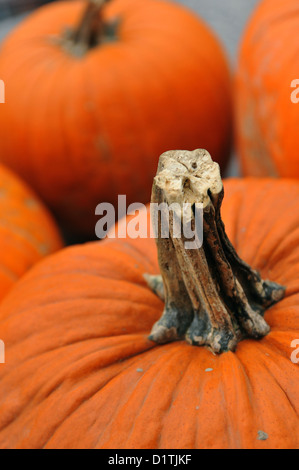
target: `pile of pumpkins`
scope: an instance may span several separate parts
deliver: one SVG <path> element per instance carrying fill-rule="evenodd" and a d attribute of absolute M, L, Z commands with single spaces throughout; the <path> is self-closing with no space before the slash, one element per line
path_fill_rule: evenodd
<path fill-rule="evenodd" d="M 299 448 L 299 367 L 291 358 L 295 338 L 299 340 L 299 143 L 299 106 L 291 98 L 299 64 L 297 51 L 299 20 L 298 0 L 260 0 L 242 39 L 237 69 L 233 78 L 220 42 L 200 18 L 177 3 L 164 0 L 73 0 L 52 2 L 30 14 L 6 39 L 0 48 L 0 78 L 5 82 L 5 104 L 0 105 L 0 322 L 0 338 L 5 346 L 5 363 L 0 364 L 0 448 L 128 448 L 132 449 L 267 448 Z M 159 268 L 154 239 L 123 239 L 92 241 L 96 222 L 95 207 L 103 201 L 116 205 L 118 195 L 125 194 L 128 202 L 148 203 L 159 157 L 166 150 L 206 148 L 225 173 L 234 140 L 243 178 L 224 180 L 225 193 L 222 214 L 228 235 L 242 259 L 259 271 L 264 279 L 270 279 L 286 287 L 285 298 L 266 311 L 265 317 L 272 331 L 261 340 L 242 340 L 235 350 L 216 355 L 204 347 L 191 346 L 182 340 L 159 346 L 147 337 L 163 310 L 164 302 L 149 289 L 143 273 L 158 274 Z M 87 242 L 63 248 L 62 232 L 68 240 L 83 240 Z"/>

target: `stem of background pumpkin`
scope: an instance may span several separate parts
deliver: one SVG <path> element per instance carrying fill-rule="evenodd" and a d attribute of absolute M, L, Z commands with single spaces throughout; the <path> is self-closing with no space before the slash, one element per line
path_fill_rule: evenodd
<path fill-rule="evenodd" d="M 159 218 L 157 243 L 159 264 L 162 277 L 146 277 L 150 286 L 165 297 L 165 306 L 163 315 L 153 328 L 150 339 L 160 344 L 185 337 L 192 345 L 206 345 L 215 353 L 233 350 L 241 339 L 247 337 L 259 338 L 269 333 L 269 327 L 263 317 L 264 310 L 284 296 L 284 288 L 270 281 L 263 281 L 258 274 L 239 258 L 227 237 L 220 215 L 220 209 L 223 197 L 223 188 L 218 166 L 204 149 L 192 152 L 168 152 L 161 156 L 157 174 L 154 180 L 152 195 L 152 203 L 169 205 L 175 203 L 181 207 L 183 203 L 188 203 L 192 206 L 200 201 L 203 205 L 203 243 L 201 247 L 190 249 L 186 248 L 187 239 L 183 236 L 178 239 L 174 234 L 173 216 L 180 219 L 181 229 L 183 225 L 182 211 L 170 213 L 169 226 L 170 238 L 161 237 L 161 217 Z M 193 231 L 196 223 L 194 213 L 190 212 Z"/>
<path fill-rule="evenodd" d="M 75 44 L 81 44 L 87 48 L 91 47 L 95 45 L 100 42 L 100 38 L 102 34 L 103 30 L 104 23 L 103 21 L 102 10 L 104 6 L 109 0 L 89 0 L 88 2 L 82 18 L 72 34 L 72 39 Z"/>

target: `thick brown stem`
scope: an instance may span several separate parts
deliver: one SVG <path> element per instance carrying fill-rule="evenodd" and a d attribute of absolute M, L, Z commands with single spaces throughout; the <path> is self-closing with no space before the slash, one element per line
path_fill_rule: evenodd
<path fill-rule="evenodd" d="M 77 27 L 71 30 L 67 30 L 64 36 L 63 41 L 66 48 L 75 55 L 82 56 L 90 49 L 99 45 L 105 42 L 115 40 L 117 36 L 117 28 L 119 21 L 117 20 L 108 23 L 104 21 L 103 14 L 103 7 L 111 0 L 88 0 L 84 13 L 77 26 Z"/>
<path fill-rule="evenodd" d="M 165 308 L 162 316 L 152 329 L 150 339 L 158 343 L 162 343 L 183 338 L 193 345 L 206 345 L 216 354 L 234 349 L 240 340 L 247 337 L 259 338 L 269 333 L 269 327 L 263 317 L 265 309 L 282 298 L 284 294 L 284 288 L 274 282 L 262 280 L 258 272 L 253 270 L 239 258 L 228 238 L 220 214 L 220 210 L 224 192 L 218 164 L 213 162 L 209 154 L 204 150 L 197 150 L 193 152 L 181 151 L 167 152 L 161 156 L 152 191 L 152 205 L 156 210 L 153 217 L 155 230 L 161 276 L 145 276 L 148 284 L 165 302 Z M 202 244 L 190 245 L 189 233 L 188 238 L 183 229 L 186 222 L 184 204 L 191 208 L 187 214 L 194 234 L 198 224 L 195 211 L 201 206 L 202 222 Z M 159 209 L 167 207 L 169 220 L 169 237 L 163 235 L 165 217 Z M 178 236 L 178 219 L 182 234 Z"/>

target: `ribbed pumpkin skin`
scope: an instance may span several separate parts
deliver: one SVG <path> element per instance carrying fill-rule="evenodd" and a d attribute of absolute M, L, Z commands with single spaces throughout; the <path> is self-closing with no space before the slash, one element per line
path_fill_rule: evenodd
<path fill-rule="evenodd" d="M 93 49 L 82 58 L 73 56 L 56 43 L 66 28 L 77 24 L 86 2 L 58 2 L 44 7 L 24 21 L 6 41 L 1 50 L 0 57 L 1 78 L 6 82 L 6 104 L 0 108 L 0 159 L 23 176 L 59 216 L 64 224 L 78 232 L 94 234 L 95 208 L 101 201 L 116 203 L 118 194 L 127 194 L 128 202 L 149 202 L 152 182 L 157 166 L 157 156 L 170 148 L 207 148 L 216 160 L 224 167 L 229 153 L 231 122 L 231 88 L 229 72 L 221 47 L 213 35 L 201 20 L 179 5 L 158 0 L 114 0 L 106 7 L 106 18 L 121 17 L 119 40 Z M 10 139 L 10 129 L 15 128 L 18 139 Z"/>
<path fill-rule="evenodd" d="M 236 136 L 243 174 L 249 176 L 268 176 L 299 177 L 298 131 L 299 125 L 299 104 L 294 104 L 291 100 L 291 93 L 295 91 L 291 86 L 292 81 L 299 78 L 298 71 L 299 65 L 298 46 L 299 10 L 297 0 L 265 0 L 260 2 L 257 9 L 249 23 L 243 39 L 240 54 L 235 88 L 236 98 Z"/>
<path fill-rule="evenodd" d="M 0 164 L 0 301 L 16 281 L 31 267 L 38 261 L 46 255 L 54 252 L 62 247 L 62 241 L 55 224 L 52 218 L 46 209 L 40 202 L 29 188 L 17 177 Z"/>
<path fill-rule="evenodd" d="M 271 333 L 260 341 L 246 340 L 238 344 L 237 351 L 215 356 L 205 348 L 191 346 L 182 341 L 158 347 L 147 339 L 153 323 L 162 315 L 163 303 L 145 286 L 143 272 L 157 273 L 156 248 L 153 239 L 103 241 L 66 249 L 42 262 L 18 283 L 1 307 L 0 333 L 6 344 L 6 365 L 0 365 L 0 446 L 6 448 L 299 448 L 299 368 L 290 361 L 291 341 L 299 336 L 299 185 L 292 181 L 248 180 L 232 180 L 227 182 L 223 214 L 228 233 L 241 256 L 261 271 L 262 275 L 287 286 L 286 298 L 266 312 L 266 319 L 271 327 Z M 265 431 L 269 437 L 264 441 L 258 440 L 258 431 Z"/>

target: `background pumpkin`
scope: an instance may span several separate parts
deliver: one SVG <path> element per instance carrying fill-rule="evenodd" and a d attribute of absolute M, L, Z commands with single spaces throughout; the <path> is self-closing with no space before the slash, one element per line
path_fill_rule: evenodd
<path fill-rule="evenodd" d="M 43 257 L 57 250 L 62 247 L 62 242 L 60 236 L 53 220 L 50 214 L 33 193 L 23 182 L 4 166 L 0 165 L 0 244 L 1 248 L 0 253 L 0 298 L 1 300 L 11 287 L 29 268 Z"/>
<path fill-rule="evenodd" d="M 6 365 L 0 365 L 0 446 L 4 448 L 298 448 L 299 370 L 290 360 L 292 340 L 299 337 L 299 185 L 294 181 L 248 180 L 226 180 L 222 214 L 228 234 L 241 257 L 261 272 L 262 276 L 287 286 L 286 297 L 266 312 L 266 319 L 272 328 L 270 334 L 259 341 L 249 339 L 240 342 L 235 353 L 229 352 L 216 356 L 203 347 L 192 347 L 185 340 L 158 347 L 147 339 L 153 324 L 161 315 L 163 304 L 146 286 L 143 275 L 146 271 L 156 275 L 158 270 L 155 241 L 151 239 L 110 240 L 68 248 L 42 262 L 18 283 L 2 305 L 0 331 L 6 346 Z M 267 433 L 268 439 L 259 441 L 260 431 Z"/>
<path fill-rule="evenodd" d="M 299 125 L 299 105 L 292 102 L 290 94 L 296 90 L 290 86 L 295 79 L 299 79 L 298 72 L 299 63 L 298 52 L 298 37 L 299 17 L 298 2 L 294 0 L 263 0 L 259 5 L 249 23 L 243 39 L 240 52 L 236 82 L 236 129 L 237 145 L 241 160 L 242 171 L 244 175 L 263 176 L 299 177 L 298 131 Z"/>
<path fill-rule="evenodd" d="M 66 28 L 75 28 L 88 2 L 83 1 L 57 2 L 42 8 L 24 21 L 6 40 L 1 49 L 0 60 L 1 77 L 6 83 L 6 105 L 0 109 L 0 158 L 30 183 L 70 230 L 94 235 L 95 208 L 101 201 L 116 203 L 118 194 L 127 194 L 128 203 L 137 201 L 148 202 L 158 155 L 169 148 L 194 148 L 200 146 L 207 148 L 224 168 L 229 153 L 231 126 L 231 96 L 229 72 L 221 47 L 215 37 L 202 21 L 180 5 L 157 0 L 113 0 L 106 5 L 103 14 L 105 21 L 120 18 L 117 34 L 119 39 L 91 49 L 85 54 L 82 37 L 75 48 L 68 39 L 63 41 Z M 12 127 L 19 139 L 10 139 Z"/>

